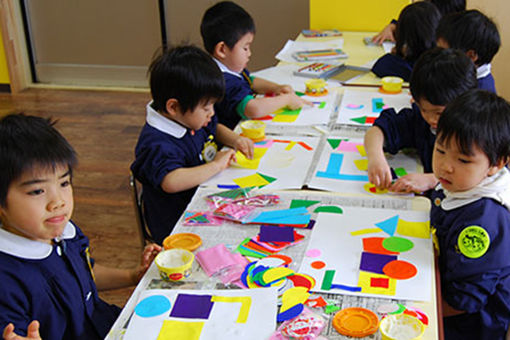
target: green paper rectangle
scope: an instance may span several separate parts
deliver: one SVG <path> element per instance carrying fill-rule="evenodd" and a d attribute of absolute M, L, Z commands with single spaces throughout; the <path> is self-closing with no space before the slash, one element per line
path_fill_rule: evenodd
<path fill-rule="evenodd" d="M 321 288 L 323 290 L 330 290 L 334 278 L 335 272 L 335 270 L 326 270 L 322 283 Z"/>
<path fill-rule="evenodd" d="M 407 175 L 407 173 L 405 169 L 403 168 L 395 168 L 394 170 L 396 175 L 400 178 L 401 177 Z"/>

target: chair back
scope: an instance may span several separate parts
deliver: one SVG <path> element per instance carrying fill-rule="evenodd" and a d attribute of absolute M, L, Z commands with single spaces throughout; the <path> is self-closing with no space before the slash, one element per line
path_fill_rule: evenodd
<path fill-rule="evenodd" d="M 135 211 L 135 215 L 142 247 L 143 249 L 148 243 L 152 243 L 154 242 L 146 223 L 143 204 L 143 189 L 141 183 L 138 182 L 131 172 L 129 182 L 132 191 L 132 195 Z"/>

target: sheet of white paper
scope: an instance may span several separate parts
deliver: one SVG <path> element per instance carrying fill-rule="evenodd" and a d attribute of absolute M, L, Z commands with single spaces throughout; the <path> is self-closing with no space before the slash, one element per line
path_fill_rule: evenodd
<path fill-rule="evenodd" d="M 316 42 L 307 42 L 288 40 L 284 47 L 277 54 L 275 58 L 281 61 L 292 62 L 296 63 L 296 59 L 292 55 L 293 53 L 301 51 L 307 51 L 329 49 L 335 48 L 338 49 L 342 49 L 344 41 L 342 38 L 332 40 Z M 340 58 L 338 59 L 331 59 L 326 62 L 330 64 L 342 63 L 344 59 Z"/>
<path fill-rule="evenodd" d="M 404 107 L 411 107 L 411 97 L 408 91 L 404 90 L 398 94 L 383 94 L 376 89 L 368 90 L 354 90 L 346 89 L 343 94 L 340 105 L 337 121 L 338 124 L 358 125 L 371 126 L 373 122 L 369 120 L 363 124 L 352 119 L 360 118 L 364 116 L 371 118 L 377 117 L 380 115 L 381 109 L 374 108 L 374 101 L 378 101 L 382 100 L 385 108 L 394 108 L 397 113 Z"/>
<path fill-rule="evenodd" d="M 382 46 L 386 54 L 387 53 L 391 53 L 391 52 L 394 46 L 395 48 L 395 43 L 393 42 L 392 42 L 387 41 L 383 42 Z"/>
<path fill-rule="evenodd" d="M 363 250 L 362 239 L 369 237 L 387 237 L 391 236 L 383 232 L 353 236 L 351 232 L 367 228 L 376 228 L 375 223 L 381 222 L 397 215 L 405 221 L 420 222 L 425 222 L 429 220 L 429 213 L 425 211 L 410 211 L 370 208 L 345 207 L 342 214 L 321 213 L 316 221 L 307 250 L 316 249 L 320 250 L 320 256 L 316 257 L 304 256 L 299 272 L 315 277 L 316 285 L 313 291 L 351 295 L 372 296 L 395 299 L 401 299 L 429 301 L 431 292 L 433 260 L 432 242 L 431 238 L 425 239 L 399 235 L 395 232 L 395 236 L 402 237 L 412 241 L 414 245 L 412 249 L 398 254 L 398 260 L 408 261 L 417 268 L 417 276 L 404 280 L 396 280 L 396 295 L 369 294 L 338 289 L 320 290 L 326 270 L 336 270 L 333 283 L 351 286 L 357 286 L 360 269 L 360 261 Z M 313 269 L 311 263 L 315 261 L 322 261 L 327 265 L 321 269 Z"/>
<path fill-rule="evenodd" d="M 200 340 L 227 339 L 249 339 L 253 340 L 266 339 L 272 334 L 276 326 L 277 296 L 275 288 L 261 288 L 259 289 L 233 290 L 176 290 L 172 289 L 158 290 L 149 290 L 142 292 L 138 303 L 147 298 L 155 296 L 170 303 L 170 308 L 159 315 L 147 317 L 143 317 L 137 314 L 136 307 L 129 324 L 123 340 L 156 340 L 165 320 L 173 320 L 179 322 L 199 322 L 203 324 L 199 337 Z M 170 312 L 174 306 L 178 294 L 221 296 L 219 297 L 247 297 L 251 301 L 246 322 L 236 322 L 241 310 L 241 302 L 214 302 L 209 315 L 206 319 L 202 318 L 191 318 L 171 317 Z M 157 304 L 150 307 L 163 308 Z"/>
<path fill-rule="evenodd" d="M 292 145 L 284 142 L 273 142 L 261 159 L 257 169 L 248 169 L 231 166 L 208 180 L 201 186 L 231 185 L 235 185 L 234 179 L 243 177 L 258 173 L 276 178 L 276 180 L 263 188 L 268 190 L 283 189 L 299 189 L 303 186 L 306 175 L 319 142 L 319 137 L 309 137 L 301 136 L 297 137 L 283 136 L 271 137 L 272 139 L 306 143 L 313 150 L 308 150 L 299 144 Z"/>
<path fill-rule="evenodd" d="M 366 156 L 362 156 L 355 148 L 355 145 L 363 146 L 363 139 L 359 138 L 349 138 L 342 136 L 329 135 L 327 140 L 335 140 L 346 139 L 345 143 L 342 143 L 334 149 L 329 142 L 326 142 L 322 150 L 319 160 L 308 184 L 310 188 L 326 190 L 335 192 L 359 194 L 375 196 L 380 196 L 382 195 L 372 193 L 364 188 L 368 183 L 368 172 L 365 170 L 361 170 L 356 166 L 355 161 L 362 162 L 367 160 Z M 404 168 L 407 173 L 414 173 L 418 172 L 418 163 L 415 158 L 401 153 L 394 155 L 386 154 L 389 165 L 394 168 Z M 352 147 L 350 151 L 346 150 L 350 147 Z M 398 195 L 389 193 L 386 195 Z"/>

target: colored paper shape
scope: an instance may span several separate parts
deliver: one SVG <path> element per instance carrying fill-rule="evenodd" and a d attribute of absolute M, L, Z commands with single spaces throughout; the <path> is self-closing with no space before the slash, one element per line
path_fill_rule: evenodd
<path fill-rule="evenodd" d="M 275 268 L 271 268 L 265 271 L 262 276 L 262 281 L 263 279 L 264 283 L 269 284 L 276 281 L 286 277 L 294 274 L 295 273 L 292 269 L 285 267 L 279 267 Z"/>
<path fill-rule="evenodd" d="M 380 113 L 383 109 L 384 107 L 384 103 L 382 98 L 373 98 L 372 101 L 372 112 L 376 113 Z"/>
<path fill-rule="evenodd" d="M 324 309 L 324 313 L 329 314 L 331 314 L 341 309 L 341 307 L 334 305 L 326 305 Z"/>
<path fill-rule="evenodd" d="M 385 288 L 389 288 L 389 279 L 387 278 L 375 278 L 373 276 L 370 280 L 370 286 L 373 287 Z"/>
<path fill-rule="evenodd" d="M 291 149 L 298 143 L 294 141 L 291 141 L 287 146 L 285 149 L 287 151 L 293 150 Z"/>
<path fill-rule="evenodd" d="M 326 270 L 324 274 L 322 283 L 321 288 L 323 290 L 330 290 L 334 278 L 335 272 L 335 270 Z"/>
<path fill-rule="evenodd" d="M 256 173 L 264 179 L 269 183 L 271 183 L 277 180 L 276 178 L 263 174 L 259 173 Z"/>
<path fill-rule="evenodd" d="M 374 273 L 383 274 L 383 267 L 390 262 L 396 260 L 398 256 L 392 255 L 387 255 L 371 253 L 366 252 L 362 252 L 361 257 L 360 266 L 360 270 Z"/>
<path fill-rule="evenodd" d="M 328 304 L 327 303 L 322 296 L 320 296 L 314 299 L 308 299 L 305 304 L 310 307 L 324 307 Z"/>
<path fill-rule="evenodd" d="M 361 293 L 386 295 L 391 296 L 395 295 L 396 291 L 396 280 L 392 279 L 387 276 L 383 274 L 379 274 L 361 271 L 359 273 L 358 286 L 362 288 Z M 375 287 L 371 286 L 372 279 L 388 279 L 388 288 L 382 287 Z"/>
<path fill-rule="evenodd" d="M 134 310 L 135 314 L 141 317 L 147 318 L 157 316 L 167 312 L 169 309 L 170 311 L 171 304 L 167 297 L 160 295 L 154 295 L 146 298 L 140 301 L 136 306 Z"/>
<path fill-rule="evenodd" d="M 366 252 L 377 254 L 390 255 L 397 255 L 400 253 L 386 250 L 382 245 L 383 241 L 386 238 L 380 237 L 370 237 L 368 238 L 364 238 L 362 239 L 363 247 L 363 251 Z"/>
<path fill-rule="evenodd" d="M 298 304 L 302 304 L 309 298 L 310 294 L 306 288 L 302 287 L 293 287 L 288 289 L 283 293 L 282 298 L 282 304 L 279 312 L 283 312 L 289 309 Z"/>
<path fill-rule="evenodd" d="M 390 251 L 397 252 L 404 252 L 408 251 L 412 249 L 414 245 L 412 241 L 404 238 L 393 236 L 388 238 L 384 239 L 382 244 L 385 249 Z"/>
<path fill-rule="evenodd" d="M 280 113 L 282 114 L 277 114 L 272 120 L 273 122 L 292 123 L 296 121 L 298 117 L 298 115 L 297 114 L 293 115 L 286 114 L 284 113 Z"/>
<path fill-rule="evenodd" d="M 321 251 L 318 249 L 310 249 L 304 254 L 308 257 L 313 257 L 311 258 L 318 257 L 321 255 Z"/>
<path fill-rule="evenodd" d="M 383 269 L 384 274 L 392 278 L 402 280 L 408 279 L 414 277 L 417 273 L 417 268 L 413 264 L 406 261 L 400 260 L 395 260 L 386 264 Z"/>
<path fill-rule="evenodd" d="M 396 230 L 399 218 L 399 217 L 400 216 L 396 215 L 379 223 L 375 223 L 375 225 L 391 236 L 393 236 Z"/>
<path fill-rule="evenodd" d="M 277 322 L 281 322 L 292 319 L 293 318 L 297 316 L 302 312 L 304 308 L 304 304 L 298 304 L 281 313 L 277 314 Z"/>
<path fill-rule="evenodd" d="M 422 222 L 416 222 L 406 221 L 402 219 L 399 219 L 397 226 L 396 232 L 400 235 L 405 236 L 428 239 L 430 236 L 430 221 Z"/>
<path fill-rule="evenodd" d="M 365 106 L 360 104 L 355 104 L 351 103 L 346 105 L 346 108 L 353 110 L 358 110 L 363 108 Z"/>
<path fill-rule="evenodd" d="M 327 140 L 330 145 L 332 149 L 336 149 L 344 139 L 327 139 Z"/>
<path fill-rule="evenodd" d="M 358 151 L 362 157 L 366 157 L 366 151 L 364 145 L 357 145 L 356 147 Z"/>
<path fill-rule="evenodd" d="M 357 146 L 361 144 L 345 141 L 341 141 L 340 145 L 338 146 L 337 150 L 347 152 L 358 152 Z"/>
<path fill-rule="evenodd" d="M 310 146 L 306 143 L 302 141 L 299 141 L 298 144 L 304 148 L 309 151 L 312 151 L 313 149 L 314 148 Z"/>
<path fill-rule="evenodd" d="M 264 178 L 257 173 L 251 175 L 233 179 L 234 182 L 242 188 L 253 187 L 262 187 L 270 183 Z"/>
<path fill-rule="evenodd" d="M 358 170 L 363 171 L 367 171 L 368 169 L 368 159 L 357 159 L 359 160 L 354 160 L 354 164 L 355 164 Z"/>
<path fill-rule="evenodd" d="M 311 263 L 312 268 L 317 269 L 321 269 L 325 267 L 327 265 L 322 261 L 315 261 Z"/>
<path fill-rule="evenodd" d="M 176 339 L 199 340 L 201 335 L 202 330 L 205 322 L 193 322 L 174 320 L 163 320 L 163 324 L 159 334 L 156 340 Z"/>
<path fill-rule="evenodd" d="M 319 206 L 313 211 L 316 213 L 324 212 L 329 213 L 343 214 L 343 210 L 340 207 L 336 206 Z"/>
<path fill-rule="evenodd" d="M 304 207 L 306 208 L 313 205 L 320 203 L 320 201 L 318 200 L 308 200 L 294 199 L 291 201 L 290 208 L 295 208 Z"/>
<path fill-rule="evenodd" d="M 212 296 L 211 300 L 212 302 L 231 303 L 239 303 L 241 304 L 239 313 L 237 318 L 236 323 L 246 323 L 249 313 L 252 301 L 251 297 L 247 296 L 232 297 L 224 296 Z"/>
<path fill-rule="evenodd" d="M 294 242 L 294 229 L 287 227 L 282 227 L 267 225 L 262 225 L 260 228 L 259 237 L 259 241 L 264 242 Z"/>
<path fill-rule="evenodd" d="M 366 229 L 362 229 L 355 231 L 351 232 L 350 234 L 353 236 L 361 235 L 365 234 L 374 233 L 382 232 L 383 231 L 379 228 L 364 228 Z"/>
<path fill-rule="evenodd" d="M 394 169 L 395 173 L 399 178 L 404 176 L 407 175 L 407 171 L 403 168 L 396 168 Z"/>
<path fill-rule="evenodd" d="M 211 301 L 211 295 L 201 295 L 179 294 L 176 299 L 174 305 L 170 314 L 171 317 L 186 318 L 201 319 L 208 319 L 214 302 Z"/>
<path fill-rule="evenodd" d="M 286 278 L 292 282 L 295 288 L 296 287 L 304 287 L 308 289 L 306 290 L 310 290 L 315 286 L 315 282 L 314 278 L 308 275 L 304 274 L 297 273 L 295 274 Z"/>
<path fill-rule="evenodd" d="M 356 175 L 340 174 L 340 171 L 343 160 L 344 154 L 331 153 L 330 156 L 326 171 L 317 171 L 316 176 L 318 177 L 322 177 L 341 180 L 360 181 L 364 182 L 368 181 L 368 176 L 364 175 Z"/>
<path fill-rule="evenodd" d="M 366 183 L 363 188 L 364 188 L 364 190 L 372 194 L 384 194 L 388 192 L 388 189 L 383 189 L 377 188 L 374 184 L 370 183 Z"/>

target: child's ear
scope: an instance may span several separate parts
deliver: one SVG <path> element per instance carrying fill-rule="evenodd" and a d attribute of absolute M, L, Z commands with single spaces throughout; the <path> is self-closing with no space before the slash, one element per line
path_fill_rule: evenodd
<path fill-rule="evenodd" d="M 220 60 L 224 59 L 226 56 L 227 51 L 228 47 L 224 41 L 220 41 L 215 45 L 214 52 L 213 56 Z"/>
<path fill-rule="evenodd" d="M 500 159 L 496 164 L 496 165 L 489 167 L 488 176 L 491 176 L 495 174 L 501 170 L 507 164 L 509 160 L 508 157 L 507 157 Z"/>
<path fill-rule="evenodd" d="M 166 103 L 166 107 L 165 107 L 167 112 L 171 117 L 175 117 L 180 111 L 180 106 L 178 100 L 174 98 L 169 98 Z"/>
<path fill-rule="evenodd" d="M 475 65 L 477 64 L 478 56 L 478 55 L 475 51 L 471 49 L 466 52 L 466 55 L 472 60 Z"/>

